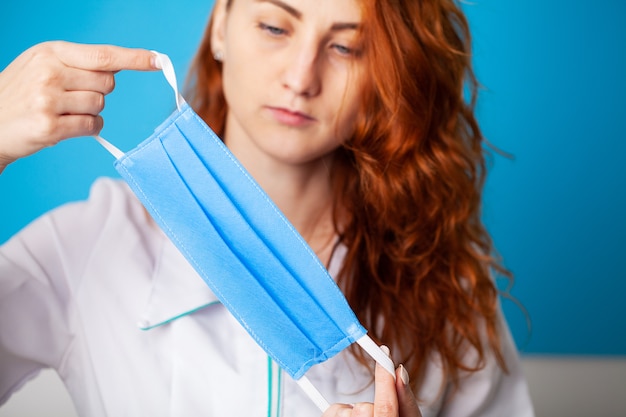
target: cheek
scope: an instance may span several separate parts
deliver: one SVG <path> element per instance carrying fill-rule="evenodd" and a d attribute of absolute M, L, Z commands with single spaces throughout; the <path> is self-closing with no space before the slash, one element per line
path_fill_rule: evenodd
<path fill-rule="evenodd" d="M 230 106 L 236 106 L 244 104 L 253 96 L 261 83 L 259 81 L 260 74 L 250 69 L 256 66 L 251 65 L 250 61 L 246 55 L 238 53 L 236 54 L 231 54 L 224 60 L 223 67 L 222 78 L 224 94 L 227 102 Z"/>
<path fill-rule="evenodd" d="M 362 96 L 360 88 L 351 88 L 341 98 L 337 100 L 337 107 L 335 124 L 338 136 L 342 139 L 342 142 L 352 135 L 356 126 L 356 118 L 358 117 Z"/>
<path fill-rule="evenodd" d="M 224 71 L 228 73 L 229 78 L 237 82 L 245 82 L 254 75 L 254 69 L 258 69 L 263 61 L 261 54 L 254 41 L 256 35 L 254 28 L 249 27 L 249 23 L 243 22 L 233 18 L 227 31 L 224 49 Z"/>

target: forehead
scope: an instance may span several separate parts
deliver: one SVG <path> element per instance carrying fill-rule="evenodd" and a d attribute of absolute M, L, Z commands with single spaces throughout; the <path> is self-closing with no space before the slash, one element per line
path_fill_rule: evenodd
<path fill-rule="evenodd" d="M 241 5 L 259 9 L 260 8 L 271 9 L 273 8 L 280 9 L 302 20 L 309 19 L 322 18 L 335 21 L 358 22 L 361 20 L 361 4 L 359 0 L 230 0 L 229 2 L 241 3 Z"/>

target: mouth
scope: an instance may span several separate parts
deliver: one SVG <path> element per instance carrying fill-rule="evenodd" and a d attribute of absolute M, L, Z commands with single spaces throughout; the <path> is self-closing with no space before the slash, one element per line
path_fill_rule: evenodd
<path fill-rule="evenodd" d="M 301 127 L 309 125 L 317 121 L 316 119 L 310 115 L 298 111 L 294 111 L 286 108 L 268 106 L 267 108 L 270 112 L 273 118 L 281 124 L 291 127 Z"/>

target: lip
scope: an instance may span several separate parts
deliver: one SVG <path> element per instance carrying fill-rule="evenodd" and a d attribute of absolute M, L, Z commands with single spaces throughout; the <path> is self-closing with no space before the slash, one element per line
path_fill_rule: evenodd
<path fill-rule="evenodd" d="M 301 127 L 309 125 L 317 121 L 315 118 L 305 113 L 288 109 L 287 108 L 268 106 L 267 108 L 271 114 L 273 118 L 281 124 L 291 127 Z"/>

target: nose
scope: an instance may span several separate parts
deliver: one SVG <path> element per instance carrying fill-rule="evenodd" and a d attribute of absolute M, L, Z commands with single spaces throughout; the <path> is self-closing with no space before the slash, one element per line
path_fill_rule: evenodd
<path fill-rule="evenodd" d="M 310 45 L 297 44 L 292 45 L 292 53 L 288 55 L 283 76 L 283 86 L 293 92 L 296 96 L 311 97 L 318 95 L 321 91 L 321 71 L 317 47 Z"/>

